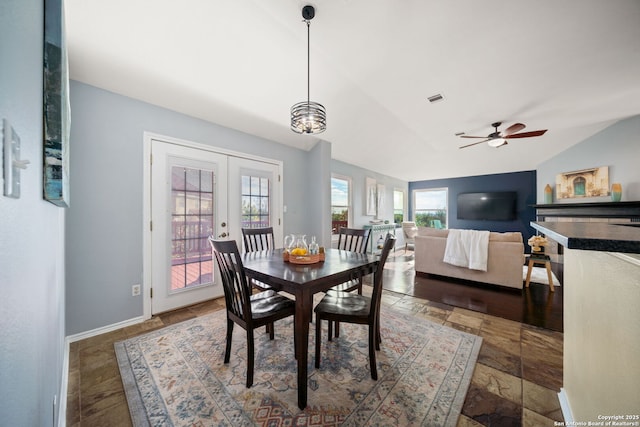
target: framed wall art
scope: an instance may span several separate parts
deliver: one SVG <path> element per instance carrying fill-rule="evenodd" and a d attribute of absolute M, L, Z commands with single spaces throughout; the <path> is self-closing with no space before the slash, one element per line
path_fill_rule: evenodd
<path fill-rule="evenodd" d="M 63 0 L 45 0 L 44 56 L 43 107 L 44 134 L 43 149 L 44 163 L 43 167 L 44 199 L 60 207 L 69 207 L 69 141 L 70 119 L 68 65 L 65 41 Z"/>
<path fill-rule="evenodd" d="M 376 180 L 367 176 L 365 179 L 366 203 L 366 216 L 375 216 L 377 212 L 376 208 L 377 202 L 377 193 Z"/>
<path fill-rule="evenodd" d="M 557 174 L 556 179 L 556 196 L 558 199 L 575 198 L 609 196 L 609 179 L 608 166 L 591 168 Z"/>
<path fill-rule="evenodd" d="M 377 184 L 377 197 L 376 212 L 377 218 L 379 218 L 384 215 L 385 204 L 384 201 L 385 197 L 386 189 L 384 184 Z"/>

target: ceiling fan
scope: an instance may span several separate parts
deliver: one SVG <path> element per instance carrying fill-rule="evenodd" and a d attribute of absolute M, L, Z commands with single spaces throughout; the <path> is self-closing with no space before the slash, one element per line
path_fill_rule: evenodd
<path fill-rule="evenodd" d="M 484 140 L 459 147 L 460 149 L 487 142 L 489 146 L 496 148 L 507 144 L 506 139 L 536 137 L 545 134 L 547 130 L 541 130 L 518 133 L 526 127 L 523 123 L 516 123 L 510 126 L 502 132 L 498 132 L 498 128 L 503 123 L 499 122 L 494 122 L 491 126 L 495 128 L 495 131 L 487 136 L 474 136 L 462 135 L 461 138 L 479 138 Z"/>

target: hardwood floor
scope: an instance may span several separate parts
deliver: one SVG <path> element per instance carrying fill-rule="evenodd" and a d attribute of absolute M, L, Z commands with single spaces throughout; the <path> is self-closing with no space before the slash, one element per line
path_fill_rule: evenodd
<path fill-rule="evenodd" d="M 430 301 L 467 309 L 527 324 L 561 332 L 563 331 L 563 287 L 559 286 L 555 288 L 555 292 L 551 292 L 549 286 L 535 283 L 531 283 L 529 287 L 522 290 L 513 289 L 430 275 L 422 273 L 416 274 L 414 270 L 401 267 L 385 269 L 384 288 L 388 290 L 425 299 Z M 413 255 L 409 251 L 405 257 L 404 251 L 397 251 L 396 264 L 401 266 L 405 263 L 410 264 Z M 552 263 L 552 269 L 561 282 L 563 278 L 562 264 Z"/>
<path fill-rule="evenodd" d="M 557 394 L 562 384 L 563 336 L 562 331 L 562 287 L 556 287 L 556 292 L 550 293 L 546 285 L 531 284 L 529 290 L 514 291 L 448 281 L 441 278 L 416 276 L 411 267 L 412 252 L 397 251 L 385 269 L 383 301 L 384 306 L 481 336 L 483 343 L 459 421 L 457 426 L 553 426 L 555 421 L 563 421 Z M 191 318 L 224 309 L 224 299 L 216 299 L 154 317 L 142 323 L 71 344 L 67 404 L 67 426 L 130 426 L 131 422 L 113 346 L 115 342 Z M 561 281 L 562 272 L 555 266 L 554 271 Z M 365 292 L 371 289 L 365 285 Z"/>

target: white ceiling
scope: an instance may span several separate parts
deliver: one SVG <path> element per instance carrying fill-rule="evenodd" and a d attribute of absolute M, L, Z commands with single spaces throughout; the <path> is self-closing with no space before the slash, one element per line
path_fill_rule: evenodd
<path fill-rule="evenodd" d="M 311 0 L 65 0 L 67 40 L 72 79 L 295 147 L 310 149 L 320 138 L 331 143 L 334 158 L 407 181 L 536 169 L 538 164 L 621 119 L 640 113 L 640 0 L 510 0 Z M 289 127 L 290 106 L 306 99 L 307 33 L 300 11 L 305 4 L 316 6 L 316 15 L 311 24 L 311 100 L 322 103 L 327 109 L 327 132 L 314 136 L 294 134 Z M 513 140 L 499 150 L 483 144 L 461 150 L 457 147 L 474 141 L 453 136 L 457 131 L 472 135 L 489 135 L 494 121 L 503 121 L 503 129 L 518 121 L 527 125 L 526 131 L 550 129 L 543 137 Z M 431 104 L 426 98 L 441 93 L 445 100 Z"/>

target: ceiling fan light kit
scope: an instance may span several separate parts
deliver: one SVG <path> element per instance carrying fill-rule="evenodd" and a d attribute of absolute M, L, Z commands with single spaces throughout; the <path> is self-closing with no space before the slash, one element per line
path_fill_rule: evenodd
<path fill-rule="evenodd" d="M 465 148 L 486 142 L 491 147 L 497 148 L 502 146 L 508 144 L 507 139 L 522 138 L 535 137 L 544 135 L 548 130 L 541 130 L 526 132 L 519 132 L 527 126 L 521 123 L 516 123 L 510 126 L 502 132 L 498 131 L 498 129 L 502 123 L 500 122 L 496 122 L 491 125 L 495 130 L 487 136 L 480 136 L 460 135 L 461 138 L 470 138 L 481 139 L 483 140 L 459 147 L 460 149 Z"/>
<path fill-rule="evenodd" d="M 303 7 L 302 12 L 302 16 L 307 25 L 307 95 L 307 100 L 294 104 L 291 109 L 291 130 L 300 134 L 311 134 L 320 133 L 326 130 L 326 109 L 322 104 L 310 101 L 310 21 L 315 15 L 315 7 L 308 5 Z"/>
<path fill-rule="evenodd" d="M 507 141 L 503 139 L 494 139 L 487 142 L 487 143 L 490 147 L 497 148 L 507 144 Z"/>

